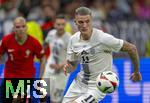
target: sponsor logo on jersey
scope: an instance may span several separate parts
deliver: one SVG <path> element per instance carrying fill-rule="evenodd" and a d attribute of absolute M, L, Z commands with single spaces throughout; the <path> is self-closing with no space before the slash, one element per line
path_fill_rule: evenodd
<path fill-rule="evenodd" d="M 40 54 L 44 54 L 44 50 L 42 49 L 40 52 Z"/>
<path fill-rule="evenodd" d="M 8 49 L 8 52 L 13 52 L 15 50 L 13 49 Z"/>
<path fill-rule="evenodd" d="M 108 50 L 104 50 L 105 53 L 110 53 L 112 52 Z"/>
<path fill-rule="evenodd" d="M 91 50 L 90 48 L 90 53 L 93 54 L 95 54 L 95 49 L 93 47 Z"/>

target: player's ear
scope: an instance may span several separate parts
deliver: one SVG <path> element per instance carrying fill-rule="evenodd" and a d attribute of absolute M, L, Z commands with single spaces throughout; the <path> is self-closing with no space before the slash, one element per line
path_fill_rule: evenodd
<path fill-rule="evenodd" d="M 77 26 L 77 22 L 74 18 L 74 22 Z"/>
<path fill-rule="evenodd" d="M 14 32 L 15 31 L 15 27 L 13 25 L 12 32 Z"/>
<path fill-rule="evenodd" d="M 28 30 L 28 26 L 26 24 L 25 28 L 26 26 L 26 30 Z"/>
<path fill-rule="evenodd" d="M 13 25 L 12 29 L 14 30 L 15 28 Z"/>
<path fill-rule="evenodd" d="M 54 28 L 58 27 L 57 26 L 56 21 L 54 24 Z"/>

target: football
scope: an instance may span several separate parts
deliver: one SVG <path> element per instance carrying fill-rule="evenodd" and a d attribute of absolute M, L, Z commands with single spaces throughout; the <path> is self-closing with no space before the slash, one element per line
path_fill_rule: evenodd
<path fill-rule="evenodd" d="M 100 73 L 97 78 L 96 83 L 97 88 L 102 92 L 107 94 L 112 93 L 118 88 L 119 84 L 119 78 L 118 77 L 114 72 L 110 71 L 107 71 Z"/>

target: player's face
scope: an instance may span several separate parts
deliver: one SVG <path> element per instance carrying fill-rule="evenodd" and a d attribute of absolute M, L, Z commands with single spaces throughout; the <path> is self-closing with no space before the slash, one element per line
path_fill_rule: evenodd
<path fill-rule="evenodd" d="M 64 29 L 66 24 L 66 20 L 64 19 L 56 19 L 55 23 L 55 27 L 57 30 L 58 34 L 63 34 L 64 33 Z"/>
<path fill-rule="evenodd" d="M 19 20 L 17 22 L 17 19 L 14 23 L 14 31 L 18 38 L 23 38 L 26 34 L 27 29 L 26 22 Z"/>
<path fill-rule="evenodd" d="M 82 33 L 80 34 L 87 35 L 91 32 L 92 28 L 92 19 L 91 15 L 76 15 L 75 18 L 75 22 L 78 28 L 78 30 Z"/>

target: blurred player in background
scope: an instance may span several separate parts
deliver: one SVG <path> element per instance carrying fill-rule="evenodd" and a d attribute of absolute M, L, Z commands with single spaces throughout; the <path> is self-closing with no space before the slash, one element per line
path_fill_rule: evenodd
<path fill-rule="evenodd" d="M 117 52 L 121 51 L 126 52 L 128 53 L 131 59 L 134 66 L 134 70 L 132 75 L 131 76 L 132 81 L 136 82 L 142 80 L 141 75 L 139 69 L 139 60 L 137 51 L 136 47 L 132 44 L 127 42 L 120 39 L 118 39 L 109 34 L 105 33 L 102 31 L 92 27 L 92 17 L 91 10 L 88 8 L 84 7 L 80 7 L 76 9 L 75 14 L 75 22 L 78 28 L 79 32 L 75 33 L 71 38 L 68 45 L 69 45 L 67 51 L 67 63 L 64 67 L 65 74 L 69 69 L 73 71 L 76 67 L 79 62 L 81 65 L 81 70 L 78 74 L 74 81 L 73 81 L 64 97 L 63 102 L 64 103 L 96 103 L 104 98 L 106 94 L 103 93 L 98 90 L 96 86 L 96 79 L 99 74 L 105 71 L 112 71 L 112 60 L 113 62 L 112 56 L 112 52 Z"/>
<path fill-rule="evenodd" d="M 32 37 L 28 35 L 27 36 L 26 30 L 27 32 L 27 27 L 25 18 L 21 17 L 18 17 L 14 20 L 13 25 L 13 33 L 11 33 L 3 38 L 0 45 L 0 58 L 5 52 L 8 56 L 8 59 L 5 65 L 4 74 L 4 78 L 34 78 L 35 76 L 35 72 L 34 61 L 33 61 L 35 56 L 40 59 L 40 64 L 41 62 L 40 69 L 40 77 L 41 77 L 44 70 L 45 60 L 44 51 L 41 45 L 37 40 Z M 4 101 L 1 97 L 1 99 L 4 103 Z M 11 102 L 13 101 L 8 101 L 8 103 Z M 5 92 L 4 90 L 3 92 Z M 3 98 L 5 98 L 4 96 Z"/>
<path fill-rule="evenodd" d="M 51 103 L 61 103 L 63 96 L 63 92 L 67 81 L 67 77 L 64 75 L 63 71 L 63 67 L 66 62 L 66 57 L 67 47 L 70 36 L 70 34 L 66 32 L 65 31 L 66 20 L 63 14 L 59 14 L 56 18 L 54 25 L 55 29 L 54 29 L 50 31 L 49 32 L 45 40 L 46 45 L 51 47 L 51 53 L 47 61 L 46 69 L 45 70 L 44 74 L 44 78 L 50 78 L 50 91 Z"/>

